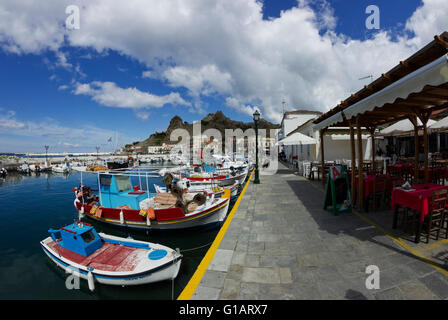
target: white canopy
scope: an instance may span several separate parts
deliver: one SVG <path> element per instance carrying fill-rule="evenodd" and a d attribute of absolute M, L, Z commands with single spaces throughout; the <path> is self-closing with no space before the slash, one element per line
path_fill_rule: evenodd
<path fill-rule="evenodd" d="M 279 144 L 288 145 L 304 145 L 315 144 L 317 143 L 316 139 L 310 137 L 305 135 L 298 132 L 297 132 L 277 142 L 276 145 L 281 145 Z"/>
<path fill-rule="evenodd" d="M 428 127 L 431 130 L 437 130 L 448 129 L 448 117 L 446 117 L 436 122 Z"/>
<path fill-rule="evenodd" d="M 347 119 L 350 119 L 355 116 L 372 110 L 377 107 L 381 107 L 387 103 L 392 103 L 399 98 L 405 99 L 412 93 L 416 93 L 421 92 L 426 85 L 438 86 L 448 82 L 448 54 L 443 56 L 413 72 L 383 89 L 354 104 L 342 111 Z M 319 130 L 343 121 L 342 113 L 339 112 L 315 125 L 312 129 Z"/>
<path fill-rule="evenodd" d="M 382 135 L 392 135 L 404 133 L 409 132 L 413 132 L 414 130 L 414 126 L 410 120 L 406 119 L 399 121 L 381 130 L 380 133 Z M 436 121 L 429 119 L 427 123 L 428 127 L 436 123 Z M 422 126 L 421 120 L 417 118 L 418 126 Z"/>

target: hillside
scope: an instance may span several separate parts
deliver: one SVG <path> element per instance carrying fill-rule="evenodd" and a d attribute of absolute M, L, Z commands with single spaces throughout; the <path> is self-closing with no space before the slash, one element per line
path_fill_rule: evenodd
<path fill-rule="evenodd" d="M 202 131 L 209 129 L 216 129 L 220 131 L 223 138 L 225 137 L 225 129 L 241 129 L 244 131 L 250 128 L 254 128 L 254 123 L 252 122 L 244 123 L 246 122 L 236 121 L 232 120 L 224 115 L 220 110 L 214 113 L 210 113 L 201 120 L 201 127 Z M 170 141 L 170 134 L 176 129 L 181 128 L 187 130 L 192 137 L 193 131 L 193 125 L 183 121 L 180 117 L 176 115 L 172 118 L 166 131 L 151 134 L 148 139 L 137 143 L 137 145 L 146 148 L 149 146 L 161 146 L 163 143 L 172 144 L 177 142 Z M 260 119 L 259 124 L 259 129 L 277 129 L 281 127 L 277 124 L 273 124 L 263 119 Z"/>

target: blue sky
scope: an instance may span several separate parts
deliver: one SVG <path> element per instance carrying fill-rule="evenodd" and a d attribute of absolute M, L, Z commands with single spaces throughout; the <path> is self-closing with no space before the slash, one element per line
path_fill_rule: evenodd
<path fill-rule="evenodd" d="M 52 152 L 95 152 L 94 145 L 102 145 L 101 150 L 110 151 L 114 146 L 144 139 L 155 131 L 165 130 L 171 118 L 176 115 L 189 122 L 203 118 L 208 113 L 222 110 L 229 118 L 248 122 L 255 107 L 270 121 L 277 122 L 281 114 L 281 101 L 285 100 L 289 109 L 299 108 L 325 111 L 363 84 L 356 80 L 365 75 L 384 72 L 431 39 L 446 29 L 446 22 L 437 16 L 434 22 L 427 18 L 436 8 L 446 15 L 448 7 L 440 7 L 441 0 L 416 0 L 372 1 L 356 0 L 264 1 L 202 2 L 198 0 L 179 6 L 172 2 L 145 2 L 139 11 L 123 10 L 124 2 L 86 1 L 60 1 L 53 5 L 51 0 L 46 0 L 42 8 L 12 1 L 2 1 L 0 11 L 7 12 L 0 23 L 0 152 L 43 152 L 46 143 Z M 64 29 L 65 7 L 73 3 L 80 7 L 80 30 Z M 365 26 L 365 9 L 370 3 L 380 7 L 381 30 L 367 30 Z M 338 74 L 347 69 L 355 70 L 341 78 Z M 332 57 L 326 64 L 321 63 L 327 55 Z M 115 143 L 107 143 L 108 137 L 113 137 Z M 108 18 L 101 6 L 108 8 Z"/>

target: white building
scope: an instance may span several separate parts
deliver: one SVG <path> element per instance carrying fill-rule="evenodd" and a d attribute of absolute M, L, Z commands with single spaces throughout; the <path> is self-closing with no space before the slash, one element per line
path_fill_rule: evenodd
<path fill-rule="evenodd" d="M 290 163 L 296 165 L 303 162 L 321 161 L 320 150 L 320 132 L 313 129 L 314 124 L 313 121 L 318 118 L 321 113 L 313 111 L 305 111 L 301 110 L 292 114 L 296 117 L 287 116 L 291 117 L 288 119 L 284 117 L 282 121 L 282 128 L 279 135 L 286 133 L 283 137 L 296 142 L 282 146 L 281 140 L 279 143 L 280 150 L 285 151 L 286 160 Z M 327 161 L 350 161 L 351 157 L 349 128 L 333 128 L 329 127 L 324 137 L 324 146 L 325 150 L 324 159 Z M 371 150 L 370 135 L 362 134 L 363 157 L 366 161 L 371 159 Z M 292 123 L 300 123 L 294 129 L 290 130 Z M 357 136 L 355 131 L 355 144 L 357 147 Z"/>
<path fill-rule="evenodd" d="M 285 138 L 293 131 L 307 122 L 315 119 L 322 114 L 322 112 L 316 111 L 298 110 L 290 111 L 284 112 L 283 117 L 281 123 L 281 127 L 278 134 L 278 140 Z M 297 156 L 298 145 L 283 145 L 285 146 L 280 146 L 279 151 L 284 150 L 287 160 L 292 161 L 292 156 Z"/>
<path fill-rule="evenodd" d="M 154 154 L 161 153 L 162 149 L 163 151 L 163 146 L 148 146 L 148 153 L 150 154 Z"/>

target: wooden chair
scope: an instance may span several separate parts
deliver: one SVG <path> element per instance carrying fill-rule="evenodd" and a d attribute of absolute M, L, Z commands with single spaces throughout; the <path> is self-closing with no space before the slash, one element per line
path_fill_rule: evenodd
<path fill-rule="evenodd" d="M 391 177 L 390 180 L 390 186 L 391 188 L 386 190 L 385 197 L 385 203 L 390 207 L 392 200 L 392 190 L 397 187 L 401 187 L 402 186 L 404 182 L 403 178 L 399 177 Z"/>
<path fill-rule="evenodd" d="M 431 199 L 429 205 L 429 213 L 425 217 L 424 225 L 423 230 L 426 234 L 426 239 L 428 243 L 431 235 L 436 231 L 436 237 L 435 241 L 439 239 L 441 229 L 445 219 L 446 205 L 448 190 L 446 189 L 442 189 L 434 191 Z"/>
<path fill-rule="evenodd" d="M 384 207 L 387 182 L 387 178 L 384 176 L 375 176 L 374 182 L 373 185 L 372 200 L 373 204 L 373 211 L 376 211 L 377 206 L 377 202 L 379 199 L 379 206 L 382 210 Z"/>

